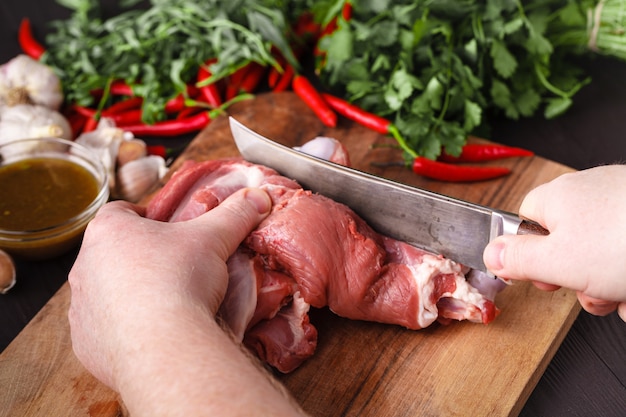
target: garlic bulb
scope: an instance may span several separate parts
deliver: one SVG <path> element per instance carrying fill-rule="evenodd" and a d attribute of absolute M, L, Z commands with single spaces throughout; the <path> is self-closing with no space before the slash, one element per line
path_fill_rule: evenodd
<path fill-rule="evenodd" d="M 81 134 L 75 141 L 80 144 L 90 149 L 101 160 L 107 171 L 109 180 L 109 187 L 111 191 L 115 188 L 115 173 L 117 156 L 121 143 L 127 140 L 131 140 L 133 137 L 132 133 L 123 131 L 115 126 L 110 119 L 102 118 L 98 124 L 97 128 L 93 131 Z"/>
<path fill-rule="evenodd" d="M 23 54 L 17 56 L 1 66 L 0 67 L 0 107 L 4 106 L 9 107 L 19 104 L 34 104 L 41 105 L 54 110 L 59 110 L 63 99 L 63 95 L 59 78 L 51 68 Z"/>
<path fill-rule="evenodd" d="M 0 294 L 5 294 L 15 285 L 16 281 L 16 271 L 15 266 L 11 258 L 7 253 L 0 249 Z"/>
<path fill-rule="evenodd" d="M 292 147 L 296 150 L 329 161 L 346 166 L 350 166 L 350 161 L 348 152 L 345 146 L 341 142 L 334 138 L 318 136 L 299 147 Z"/>
<path fill-rule="evenodd" d="M 4 143 L 12 140 L 28 138 L 47 137 L 56 137 L 70 140 L 72 137 L 72 131 L 68 121 L 61 113 L 43 106 L 37 105 L 32 105 L 22 104 L 11 107 L 5 109 L 0 117 L 0 143 Z"/>
<path fill-rule="evenodd" d="M 118 168 L 117 173 L 117 184 L 115 197 L 126 200 L 134 203 L 139 201 L 146 193 L 150 191 L 163 176 L 167 173 L 167 169 L 165 161 L 162 157 L 154 155 L 150 155 L 126 163 Z"/>
<path fill-rule="evenodd" d="M 28 105 L 22 104 L 5 109 L 0 118 L 0 145 L 12 141 L 22 139 L 45 137 L 56 137 L 70 140 L 72 136 L 71 128 L 66 118 L 58 112 L 39 105 Z M 19 152 L 25 152 L 41 150 L 40 145 L 34 144 L 29 142 L 25 142 Z M 13 147 L 13 152 L 18 152 L 17 147 Z M 3 157 L 9 157 L 5 153 Z"/>

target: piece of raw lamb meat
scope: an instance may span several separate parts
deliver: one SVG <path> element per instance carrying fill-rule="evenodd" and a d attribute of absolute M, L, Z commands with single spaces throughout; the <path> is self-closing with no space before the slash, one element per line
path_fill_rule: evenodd
<path fill-rule="evenodd" d="M 295 182 L 264 166 L 249 163 L 239 158 L 199 162 L 186 161 L 147 207 L 147 217 L 162 221 L 182 221 L 196 217 L 212 209 L 236 190 L 246 187 L 260 187 L 268 192 L 273 202 L 272 212 L 246 239 L 228 261 L 229 286 L 219 314 L 239 339 L 262 359 L 281 372 L 291 372 L 315 352 L 318 332 L 308 319 L 309 307 L 326 307 L 342 317 L 400 325 L 410 329 L 425 328 L 436 321 L 465 320 L 488 324 L 497 314 L 492 293 L 484 295 L 471 285 L 466 278 L 467 268 L 453 261 L 378 234 L 349 208 L 328 198 L 303 189 Z"/>

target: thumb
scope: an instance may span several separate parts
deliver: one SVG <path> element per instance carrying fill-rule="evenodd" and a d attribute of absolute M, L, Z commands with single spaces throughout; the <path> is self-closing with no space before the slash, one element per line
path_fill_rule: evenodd
<path fill-rule="evenodd" d="M 270 212 L 272 205 L 272 201 L 266 192 L 258 188 L 244 188 L 232 194 L 216 207 L 208 212 L 190 221 L 188 225 L 196 231 L 200 230 L 203 235 L 210 236 L 211 249 L 215 251 L 219 257 L 225 261 L 237 248 L 240 244 L 250 233 Z"/>
<path fill-rule="evenodd" d="M 526 235 L 502 235 L 490 242 L 486 247 L 483 253 L 483 260 L 486 266 L 491 272 L 500 277 L 504 278 L 520 280 L 537 280 L 548 283 L 553 283 L 549 280 L 544 280 L 546 275 L 550 275 L 546 270 L 547 265 L 551 262 L 544 262 L 543 259 L 550 259 L 550 255 L 546 236 Z"/>

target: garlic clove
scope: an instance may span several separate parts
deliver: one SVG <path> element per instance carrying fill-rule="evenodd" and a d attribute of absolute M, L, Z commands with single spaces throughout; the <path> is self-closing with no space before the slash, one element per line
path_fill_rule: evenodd
<path fill-rule="evenodd" d="M 126 200 L 133 203 L 137 202 L 151 190 L 165 174 L 168 170 L 165 161 L 161 156 L 151 155 L 128 162 L 117 169 L 116 191 L 114 197 Z"/>
<path fill-rule="evenodd" d="M 90 149 L 100 159 L 108 173 L 109 183 L 109 187 L 112 192 L 115 188 L 116 184 L 116 176 L 115 171 L 119 149 L 121 144 L 133 138 L 132 133 L 124 131 L 118 128 L 107 118 L 102 118 L 95 130 L 80 135 L 75 141 Z"/>
<path fill-rule="evenodd" d="M 143 140 L 135 138 L 130 139 L 122 141 L 119 147 L 117 157 L 117 166 L 120 167 L 131 161 L 147 156 L 147 145 Z"/>
<path fill-rule="evenodd" d="M 16 281 L 16 271 L 15 266 L 11 257 L 4 251 L 0 249 L 0 294 L 5 294 L 15 285 Z"/>

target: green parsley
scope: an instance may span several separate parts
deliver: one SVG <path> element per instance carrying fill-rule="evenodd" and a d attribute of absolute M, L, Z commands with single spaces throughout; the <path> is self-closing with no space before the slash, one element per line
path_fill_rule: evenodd
<path fill-rule="evenodd" d="M 123 80 L 133 88 L 133 94 L 144 97 L 143 116 L 147 123 L 167 117 L 163 112 L 165 101 L 185 91 L 202 64 L 213 57 L 218 60 L 210 66 L 212 81 L 227 77 L 249 62 L 278 67 L 274 53 L 277 49 L 296 69 L 306 71 L 296 59 L 292 48 L 302 49 L 308 39 L 298 39 L 291 30 L 304 12 L 312 12 L 322 28 L 335 20 L 337 28 L 319 39 L 316 48 L 320 53 L 315 70 L 322 88 L 344 97 L 364 109 L 393 121 L 408 152 L 433 159 L 443 150 L 452 155 L 458 155 L 469 134 L 483 130 L 490 115 L 497 114 L 513 119 L 531 116 L 541 111 L 548 118 L 558 117 L 572 105 L 574 95 L 590 81 L 577 66 L 573 58 L 591 51 L 626 60 L 625 19 L 626 0 L 214 0 L 150 0 L 147 7 L 136 9 L 139 0 L 123 0 L 119 5 L 128 9 L 116 16 L 104 19 L 97 0 L 56 0 L 74 12 L 70 20 L 54 22 L 54 30 L 46 40 L 48 52 L 43 59 L 61 75 L 67 102 L 93 106 L 93 90 L 103 89 L 105 93 L 97 105 L 102 108 L 108 98 L 106 92 L 113 80 Z M 342 14 L 346 3 L 350 3 L 352 12 L 347 20 Z M 310 55 L 304 54 L 300 61 L 310 62 Z"/>
<path fill-rule="evenodd" d="M 589 81 L 572 61 L 572 57 L 592 50 L 626 60 L 626 43 L 623 24 L 625 2 L 621 0 L 539 0 L 527 1 L 501 0 L 354 0 L 352 17 L 347 22 L 337 12 L 338 29 L 320 41 L 319 47 L 326 55 L 316 69 L 324 85 L 368 111 L 390 118 L 397 126 L 409 147 L 417 154 L 435 159 L 445 147 L 446 152 L 457 155 L 469 134 L 484 126 L 488 113 L 499 113 L 511 119 L 530 116 L 541 110 L 546 118 L 557 117 L 572 105 L 572 97 Z M 322 17 L 346 0 L 330 0 L 317 5 L 317 14 Z"/>

